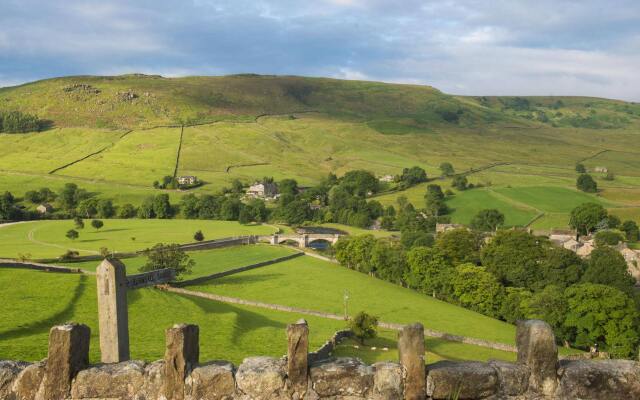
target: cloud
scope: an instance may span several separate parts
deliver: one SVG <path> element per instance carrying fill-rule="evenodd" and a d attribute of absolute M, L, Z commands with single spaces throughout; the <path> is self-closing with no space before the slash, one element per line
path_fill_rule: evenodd
<path fill-rule="evenodd" d="M 535 2 L 456 0 L 439 1 L 409 0 L 323 0 L 314 2 L 251 0 L 67 0 L 63 3 L 40 0 L 4 0 L 0 21 L 0 74 L 5 82 L 22 82 L 29 79 L 59 75 L 157 71 L 173 76 L 185 74 L 223 74 L 245 72 L 330 76 L 349 79 L 365 79 L 428 84 L 448 92 L 466 94 L 574 94 L 640 100 L 640 86 L 635 70 L 640 64 L 640 4 L 635 0 L 613 0 L 606 4 L 598 0 L 539 0 Z"/>

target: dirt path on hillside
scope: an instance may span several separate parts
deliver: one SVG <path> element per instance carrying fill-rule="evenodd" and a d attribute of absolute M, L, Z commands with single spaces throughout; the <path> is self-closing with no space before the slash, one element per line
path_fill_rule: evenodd
<path fill-rule="evenodd" d="M 58 248 L 64 250 L 70 250 L 79 252 L 83 252 L 91 254 L 100 254 L 98 251 L 81 249 L 64 246 L 51 243 L 45 242 L 38 240 L 34 238 L 35 232 L 41 227 L 32 228 L 28 233 L 27 237 L 30 242 L 43 246 Z"/>

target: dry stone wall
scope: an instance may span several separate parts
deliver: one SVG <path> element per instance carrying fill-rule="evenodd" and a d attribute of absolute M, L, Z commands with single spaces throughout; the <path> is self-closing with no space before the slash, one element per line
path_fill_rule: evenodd
<path fill-rule="evenodd" d="M 199 362 L 199 329 L 193 325 L 175 325 L 166 331 L 166 352 L 163 360 L 153 362 L 135 361 L 93 365 L 88 365 L 89 328 L 79 323 L 53 327 L 50 333 L 48 359 L 35 363 L 0 361 L 0 399 L 58 400 L 63 399 L 133 399 L 137 400 L 272 399 L 342 399 L 346 400 L 369 399 L 502 399 L 509 400 L 568 399 L 640 399 L 640 363 L 626 360 L 565 360 L 558 362 L 557 350 L 551 328 L 543 321 L 524 321 L 517 325 L 518 362 L 514 363 L 500 361 L 480 362 L 459 362 L 445 361 L 424 365 L 424 328 L 419 324 L 408 325 L 399 334 L 400 362 L 384 362 L 368 365 L 356 358 L 313 360 L 308 353 L 308 326 L 303 319 L 287 327 L 288 353 L 284 358 L 248 357 L 237 367 L 226 361 Z"/>

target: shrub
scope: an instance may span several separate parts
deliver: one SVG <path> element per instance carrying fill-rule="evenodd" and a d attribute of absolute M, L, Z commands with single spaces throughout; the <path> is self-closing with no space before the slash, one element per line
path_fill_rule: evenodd
<path fill-rule="evenodd" d="M 194 240 L 200 242 L 204 240 L 204 236 L 201 230 L 198 230 L 194 235 Z"/>
<path fill-rule="evenodd" d="M 349 320 L 348 325 L 349 329 L 353 332 L 354 336 L 359 340 L 361 344 L 364 344 L 366 339 L 371 339 L 377 337 L 377 332 L 378 318 L 361 311 L 356 316 Z"/>
<path fill-rule="evenodd" d="M 176 276 L 190 273 L 195 263 L 180 247 L 178 244 L 170 244 L 166 245 L 162 243 L 158 243 L 150 249 L 145 250 L 144 254 L 147 256 L 147 260 L 146 264 L 140 267 L 139 271 L 143 272 L 168 268 L 173 268 L 176 272 Z"/>
<path fill-rule="evenodd" d="M 593 193 L 597 192 L 597 184 L 593 178 L 588 174 L 581 174 L 578 178 L 576 182 L 576 187 L 580 190 L 589 193 Z"/>

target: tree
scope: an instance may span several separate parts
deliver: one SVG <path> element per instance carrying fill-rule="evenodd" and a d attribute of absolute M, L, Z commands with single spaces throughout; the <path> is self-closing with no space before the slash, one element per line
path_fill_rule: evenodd
<path fill-rule="evenodd" d="M 581 174 L 577 179 L 576 183 L 576 187 L 581 191 L 589 193 L 593 193 L 597 192 L 597 184 L 595 180 L 588 174 Z"/>
<path fill-rule="evenodd" d="M 427 186 L 427 190 L 424 197 L 427 211 L 432 215 L 436 216 L 445 214 L 448 212 L 448 208 L 444 201 L 445 197 L 440 186 L 435 184 L 431 184 Z"/>
<path fill-rule="evenodd" d="M 97 211 L 98 215 L 102 218 L 110 218 L 114 216 L 115 214 L 115 208 L 113 205 L 112 201 L 108 199 L 102 199 L 97 202 Z"/>
<path fill-rule="evenodd" d="M 479 253 L 482 242 L 481 236 L 464 228 L 457 228 L 439 234 L 434 245 L 452 265 L 458 265 L 464 263 L 470 263 L 477 264 L 480 260 L 480 255 Z"/>
<path fill-rule="evenodd" d="M 440 164 L 439 168 L 442 173 L 443 176 L 450 176 L 454 174 L 455 172 L 454 168 L 451 163 L 447 162 L 444 162 Z"/>
<path fill-rule="evenodd" d="M 568 306 L 564 294 L 564 288 L 554 285 L 549 285 L 540 291 L 534 293 L 527 303 L 526 317 L 528 318 L 544 320 L 551 325 L 557 338 L 561 340 L 569 340 L 571 337 L 571 329 L 564 326 Z"/>
<path fill-rule="evenodd" d="M 361 236 L 345 237 L 341 238 L 335 245 L 335 256 L 337 261 L 342 265 L 348 268 L 361 272 L 368 273 L 374 270 L 371 253 L 376 242 L 374 235 L 359 235 Z"/>
<path fill-rule="evenodd" d="M 614 246 L 621 242 L 623 242 L 625 238 L 620 232 L 609 230 L 604 230 L 596 233 L 595 240 L 596 246 L 600 247 L 605 246 Z"/>
<path fill-rule="evenodd" d="M 96 219 L 95 219 L 91 221 L 91 225 L 93 228 L 97 230 L 101 229 L 104 225 L 103 221 Z"/>
<path fill-rule="evenodd" d="M 9 221 L 16 220 L 20 219 L 22 215 L 22 211 L 17 207 L 16 201 L 14 197 L 11 193 L 7 191 L 0 197 L 0 220 L 5 220 Z"/>
<path fill-rule="evenodd" d="M 83 229 L 85 226 L 82 218 L 78 216 L 76 216 L 75 218 L 74 216 L 74 221 L 75 229 Z"/>
<path fill-rule="evenodd" d="M 361 311 L 348 321 L 348 326 L 349 328 L 362 345 L 364 345 L 366 339 L 371 339 L 377 337 L 377 332 L 378 318 Z"/>
<path fill-rule="evenodd" d="M 65 236 L 71 240 L 75 240 L 79 237 L 79 233 L 76 230 L 72 229 L 68 231 L 67 231 Z"/>
<path fill-rule="evenodd" d="M 409 168 L 404 168 L 402 173 L 400 177 L 401 185 L 402 188 L 407 188 L 414 185 L 427 181 L 427 175 L 424 169 L 417 166 Z"/>
<path fill-rule="evenodd" d="M 244 206 L 240 209 L 240 210 L 238 218 L 238 222 L 241 224 L 245 225 L 250 223 L 253 222 L 253 215 L 248 207 Z"/>
<path fill-rule="evenodd" d="M 424 231 L 418 230 L 414 230 L 406 229 L 401 232 L 401 237 L 400 242 L 405 249 L 410 249 L 414 247 L 430 247 L 434 244 L 434 239 L 433 234 Z"/>
<path fill-rule="evenodd" d="M 595 230 L 595 229 L 601 222 L 607 218 L 607 213 L 601 204 L 594 203 L 585 203 L 574 208 L 570 214 L 570 226 L 575 229 L 576 229 L 579 234 L 587 234 Z"/>
<path fill-rule="evenodd" d="M 576 345 L 585 348 L 597 343 L 603 346 L 613 357 L 627 357 L 636 355 L 637 347 L 639 341 L 638 328 L 640 318 L 635 304 L 629 296 L 616 288 L 604 285 L 587 283 L 569 287 L 565 292 L 568 306 L 568 310 L 565 321 L 565 326 L 573 330 Z"/>
<path fill-rule="evenodd" d="M 505 292 L 505 296 L 500 308 L 500 316 L 506 321 L 513 324 L 518 320 L 526 319 L 528 311 L 529 303 L 532 297 L 532 293 L 528 290 L 523 288 L 506 287 Z"/>
<path fill-rule="evenodd" d="M 468 181 L 465 175 L 458 175 L 453 178 L 452 183 L 452 187 L 456 188 L 458 190 L 463 191 L 467 189 L 468 187 Z"/>
<path fill-rule="evenodd" d="M 455 270 L 452 283 L 453 287 L 453 293 L 462 306 L 477 311 L 486 315 L 495 317 L 499 315 L 500 308 L 504 292 L 504 288 L 500 284 L 494 275 L 487 271 L 484 267 L 480 267 L 470 264 L 460 264 Z"/>
<path fill-rule="evenodd" d="M 628 220 L 621 224 L 621 229 L 625 234 L 627 241 L 634 242 L 640 240 L 640 230 L 636 222 L 631 220 Z"/>
<path fill-rule="evenodd" d="M 193 219 L 198 218 L 199 212 L 199 202 L 198 198 L 195 194 L 191 193 L 186 195 L 182 197 L 180 204 L 180 210 L 183 216 L 188 219 Z"/>
<path fill-rule="evenodd" d="M 178 244 L 170 244 L 166 245 L 162 243 L 158 243 L 150 249 L 145 250 L 144 254 L 147 256 L 147 261 L 139 270 L 140 272 L 144 272 L 161 269 L 170 268 L 174 269 L 176 272 L 176 276 L 178 277 L 184 274 L 190 274 L 195 262 L 182 250 Z"/>
<path fill-rule="evenodd" d="M 584 165 L 581 163 L 577 163 L 575 167 L 575 171 L 578 173 L 582 174 L 586 173 L 586 169 Z"/>
<path fill-rule="evenodd" d="M 219 217 L 220 219 L 229 221 L 238 220 L 239 218 L 240 211 L 243 206 L 242 202 L 238 198 L 234 197 L 224 197 L 220 205 Z"/>
<path fill-rule="evenodd" d="M 135 208 L 132 204 L 127 203 L 119 207 L 118 217 L 121 218 L 126 219 L 135 217 L 136 213 L 136 209 Z"/>
<path fill-rule="evenodd" d="M 607 220 L 609 229 L 616 229 L 620 227 L 621 222 L 620 220 L 617 216 L 613 215 L 608 215 Z"/>
<path fill-rule="evenodd" d="M 144 199 L 141 205 L 138 209 L 137 214 L 138 218 L 145 219 L 155 218 L 154 205 L 154 198 L 155 197 L 151 196 Z"/>
<path fill-rule="evenodd" d="M 162 219 L 166 219 L 171 218 L 172 214 L 172 209 L 171 205 L 169 201 L 169 194 L 163 193 L 155 196 L 153 200 L 153 212 L 157 218 Z"/>
<path fill-rule="evenodd" d="M 198 241 L 199 242 L 203 241 L 205 237 L 204 236 L 201 230 L 198 230 L 194 235 L 194 240 Z"/>
<path fill-rule="evenodd" d="M 379 278 L 400 285 L 403 281 L 403 275 L 406 265 L 406 259 L 402 246 L 396 242 L 385 239 L 378 239 L 375 243 L 371 251 L 371 263 L 374 267 L 374 274 Z"/>
<path fill-rule="evenodd" d="M 634 291 L 635 279 L 629 274 L 627 265 L 623 256 L 615 249 L 608 247 L 597 248 L 591 252 L 588 266 L 582 278 L 582 282 L 589 283 L 603 284 L 614 287 L 628 294 L 633 295 Z"/>
<path fill-rule="evenodd" d="M 413 247 L 407 254 L 407 267 L 404 274 L 404 280 L 408 286 L 424 294 L 436 297 L 442 299 L 446 299 L 450 298 L 453 291 L 451 284 L 453 275 L 455 274 L 453 267 L 437 249 L 422 247 Z"/>
<path fill-rule="evenodd" d="M 311 210 L 308 203 L 303 200 L 294 200 L 285 206 L 283 210 L 283 217 L 287 224 L 292 225 L 299 225 L 308 220 L 311 216 Z"/>
<path fill-rule="evenodd" d="M 240 180 L 236 179 L 234 179 L 232 183 L 232 187 L 231 189 L 233 193 L 239 194 L 243 193 L 244 189 L 244 186 Z"/>
<path fill-rule="evenodd" d="M 346 173 L 340 180 L 340 184 L 349 194 L 361 197 L 366 197 L 370 193 L 376 193 L 379 188 L 379 181 L 371 172 L 363 170 L 353 170 Z"/>
<path fill-rule="evenodd" d="M 58 201 L 63 209 L 68 211 L 72 210 L 77 206 L 80 201 L 89 197 L 88 193 L 84 190 L 79 188 L 76 184 L 72 183 L 67 183 L 60 192 L 58 196 Z"/>
<path fill-rule="evenodd" d="M 551 285 L 555 285 L 563 289 L 571 285 L 579 282 L 586 269 L 586 265 L 585 261 L 572 251 L 561 247 L 553 246 L 547 249 L 543 259 L 539 263 L 540 276 L 533 286 L 533 290 L 539 290 Z"/>
<path fill-rule="evenodd" d="M 499 227 L 503 225 L 505 220 L 505 216 L 499 210 L 495 209 L 486 209 L 479 211 L 476 215 L 472 220 L 470 225 L 474 229 L 481 231 L 495 231 Z"/>
<path fill-rule="evenodd" d="M 278 189 L 281 195 L 284 194 L 288 194 L 292 196 L 296 196 L 298 193 L 298 184 L 296 180 L 292 179 L 284 179 L 278 183 Z"/>
<path fill-rule="evenodd" d="M 97 208 L 98 200 L 94 198 L 87 198 L 79 202 L 77 206 L 77 213 L 81 215 L 86 218 L 91 218 L 96 216 L 98 212 Z"/>
<path fill-rule="evenodd" d="M 541 271 L 539 265 L 545 254 L 545 248 L 546 242 L 541 238 L 532 235 L 526 232 L 517 230 L 510 230 L 506 231 L 498 231 L 492 241 L 481 250 L 481 264 L 486 267 L 487 271 L 493 273 L 504 285 L 531 288 L 540 278 Z"/>

